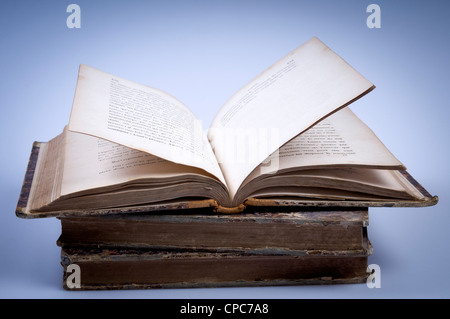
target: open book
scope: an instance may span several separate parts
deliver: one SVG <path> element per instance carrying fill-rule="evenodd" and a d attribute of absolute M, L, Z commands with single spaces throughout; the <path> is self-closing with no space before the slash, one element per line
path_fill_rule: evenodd
<path fill-rule="evenodd" d="M 77 86 L 69 124 L 60 135 L 47 143 L 41 143 L 26 208 L 27 213 L 53 212 L 123 208 L 193 200 L 206 200 L 224 212 L 237 212 L 253 201 L 278 198 L 291 199 L 325 199 L 335 201 L 361 201 L 424 200 L 424 195 L 414 187 L 400 171 L 406 169 L 378 139 L 374 134 L 347 106 L 373 89 L 374 85 L 315 37 L 277 62 L 234 94 L 218 112 L 207 133 L 193 113 L 179 101 L 165 92 L 129 81 L 84 65 L 80 66 Z"/>

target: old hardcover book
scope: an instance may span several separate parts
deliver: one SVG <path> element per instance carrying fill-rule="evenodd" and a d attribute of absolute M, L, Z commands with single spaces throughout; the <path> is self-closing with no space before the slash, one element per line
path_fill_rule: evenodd
<path fill-rule="evenodd" d="M 37 164 L 41 147 L 43 143 L 35 142 L 32 148 L 16 210 L 16 215 L 21 218 L 33 218 L 59 216 L 60 217 L 80 217 L 129 214 L 151 213 L 160 214 L 165 212 L 182 211 L 187 213 L 194 212 L 201 208 L 205 212 L 217 212 L 228 213 L 233 211 L 220 209 L 215 200 L 196 197 L 192 198 L 187 197 L 175 199 L 170 201 L 161 201 L 154 203 L 129 206 L 125 205 L 121 205 L 117 207 L 108 207 L 95 209 L 91 208 L 80 208 L 77 204 L 62 211 L 30 211 L 29 199 L 32 187 L 36 187 L 35 176 Z M 308 208 L 316 209 L 320 208 L 341 210 L 347 207 L 359 208 L 374 207 L 415 207 L 435 205 L 438 201 L 437 196 L 432 196 L 406 171 L 398 171 L 414 187 L 416 191 L 421 193 L 424 199 L 420 201 L 416 200 L 407 200 L 387 199 L 382 201 L 378 200 L 362 200 L 348 199 L 334 200 L 311 198 L 303 198 L 290 195 L 271 197 L 273 198 L 262 198 L 250 197 L 244 203 L 248 211 L 274 211 L 289 212 L 301 209 Z"/>
<path fill-rule="evenodd" d="M 288 212 L 249 212 L 237 214 L 212 214 L 208 211 L 197 210 L 190 214 L 182 214 L 178 211 L 164 214 L 128 214 L 82 217 L 61 217 L 61 235 L 57 244 L 62 247 L 89 247 L 164 250 L 180 251 L 239 252 L 249 254 L 284 254 L 301 256 L 307 254 L 326 255 L 339 253 L 343 251 L 351 252 L 355 255 L 367 253 L 367 228 L 369 221 L 367 208 L 333 210 L 304 208 L 298 211 Z"/>
<path fill-rule="evenodd" d="M 102 214 L 108 212 L 125 212 L 159 210 L 168 207 L 214 207 L 215 211 L 233 213 L 239 212 L 252 205 L 321 205 L 324 201 L 334 206 L 407 206 L 422 206 L 434 204 L 438 199 L 421 191 L 405 172 L 405 166 L 391 154 L 375 135 L 347 106 L 372 90 L 375 86 L 319 40 L 313 38 L 273 65 L 237 92 L 223 105 L 206 134 L 194 114 L 182 103 L 165 92 L 132 82 L 81 64 L 69 125 L 60 135 L 49 142 L 35 144 L 39 150 L 26 198 L 26 205 L 19 201 L 17 213 L 21 217 L 63 216 L 69 214 Z"/>
<path fill-rule="evenodd" d="M 343 251 L 328 255 L 306 254 L 301 256 L 286 254 L 277 255 L 271 254 L 247 254 L 240 252 L 200 252 L 148 250 L 138 249 L 120 249 L 63 247 L 61 251 L 61 263 L 64 269 L 63 282 L 63 288 L 70 289 L 92 290 L 100 289 L 178 288 L 242 286 L 259 286 L 282 285 L 359 283 L 367 281 L 367 253 L 355 254 L 351 251 Z M 69 265 L 78 265 L 79 282 L 72 278 L 73 270 Z M 78 283 L 78 287 L 71 283 Z"/>

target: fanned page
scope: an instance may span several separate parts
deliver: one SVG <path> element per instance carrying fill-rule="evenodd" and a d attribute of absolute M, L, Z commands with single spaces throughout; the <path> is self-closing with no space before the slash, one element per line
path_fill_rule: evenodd
<path fill-rule="evenodd" d="M 225 182 L 223 175 L 199 120 L 195 116 L 188 108 L 179 101 L 165 92 L 126 80 L 101 71 L 85 65 L 80 65 L 78 81 L 68 128 L 72 131 L 87 134 L 111 141 L 128 147 L 146 152 L 175 163 L 199 168 L 213 175 L 224 184 Z"/>
<path fill-rule="evenodd" d="M 346 107 L 331 115 L 303 133 L 297 136 L 271 155 L 250 174 L 242 184 L 235 198 L 237 202 L 241 201 L 256 188 L 269 184 L 269 179 L 283 179 L 282 185 L 287 186 L 286 179 L 295 179 L 298 175 L 306 183 L 311 183 L 304 178 L 313 175 L 320 179 L 326 178 L 330 180 L 343 180 L 352 181 L 357 177 L 356 181 L 378 187 L 395 190 L 404 190 L 404 183 L 400 183 L 395 176 L 396 170 L 406 170 L 405 166 L 389 151 L 368 126 L 364 123 L 352 112 L 350 108 Z"/>
<path fill-rule="evenodd" d="M 208 137 L 221 167 L 232 197 L 246 178 L 256 167 L 281 146 L 333 112 L 351 103 L 373 89 L 374 85 L 355 70 L 317 38 L 313 38 L 276 63 L 232 96 L 220 110 L 214 120 L 208 133 Z"/>
<path fill-rule="evenodd" d="M 317 168 L 344 167 L 359 167 L 398 170 L 405 170 L 406 168 L 386 147 L 366 124 L 353 113 L 350 108 L 346 107 L 331 115 L 315 125 L 304 133 L 297 136 L 268 157 L 264 162 L 269 164 L 262 164 L 249 175 L 247 179 L 249 181 L 263 174 L 271 175 L 280 171 Z"/>
<path fill-rule="evenodd" d="M 64 196 L 84 191 L 101 188 L 113 188 L 121 184 L 125 184 L 133 182 L 137 185 L 139 180 L 143 185 L 145 180 L 153 180 L 155 183 L 163 181 L 168 184 L 175 181 L 183 181 L 188 176 L 198 175 L 203 177 L 208 176 L 213 180 L 213 176 L 203 172 L 199 169 L 194 167 L 177 164 L 157 157 L 151 154 L 134 149 L 129 148 L 119 144 L 85 134 L 82 134 L 65 130 L 64 133 L 66 142 L 65 151 L 65 161 L 64 170 L 61 183 L 61 195 Z M 147 181 L 147 185 L 151 185 Z"/>

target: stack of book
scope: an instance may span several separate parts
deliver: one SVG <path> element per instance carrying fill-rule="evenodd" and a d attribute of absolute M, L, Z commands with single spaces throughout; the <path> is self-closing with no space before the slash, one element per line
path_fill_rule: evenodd
<path fill-rule="evenodd" d="M 221 108 L 206 135 L 194 114 L 178 100 L 166 93 L 81 64 L 69 123 L 62 133 L 47 143 L 34 142 L 16 213 L 21 218 L 59 217 L 62 224 L 62 233 L 58 243 L 61 247 L 66 285 L 70 280 L 74 264 L 82 275 L 80 289 L 99 289 L 156 287 L 251 285 L 362 282 L 367 276 L 367 259 L 372 250 L 367 236 L 368 206 L 426 206 L 436 204 L 438 199 L 427 192 L 407 173 L 406 168 L 347 106 L 374 89 L 374 85 L 315 37 L 273 65 L 233 95 Z"/>
<path fill-rule="evenodd" d="M 61 249 L 61 264 L 63 268 L 63 288 L 72 290 L 127 289 L 194 287 L 260 286 L 279 285 L 364 283 L 370 274 L 368 270 L 368 257 L 373 253 L 367 230 L 369 223 L 368 206 L 396 205 L 401 206 L 423 206 L 436 204 L 438 197 L 433 197 L 407 173 L 402 172 L 428 200 L 421 202 L 399 201 L 395 203 L 386 202 L 295 200 L 276 200 L 272 206 L 247 206 L 245 212 L 234 214 L 218 213 L 204 200 L 110 209 L 91 211 L 63 211 L 57 215 L 61 222 L 61 234 L 57 242 Z M 34 143 L 16 213 L 21 218 L 46 217 L 48 213 L 41 212 L 38 216 L 30 215 L 27 209 L 41 143 Z M 79 277 L 74 276 L 73 264 L 77 266 Z"/>
<path fill-rule="evenodd" d="M 221 214 L 208 207 L 193 208 L 187 208 L 187 203 L 192 205 L 193 201 L 176 204 L 160 204 L 156 207 L 119 208 L 96 211 L 61 212 L 59 216 L 62 231 L 57 243 L 61 248 L 61 264 L 63 268 L 63 288 L 71 290 L 127 289 L 158 288 L 249 286 L 364 283 L 369 275 L 367 268 L 372 249 L 367 230 L 369 222 L 368 205 L 379 206 L 387 203 L 351 202 L 339 207 L 335 201 L 292 201 L 288 203 L 278 200 L 276 206 L 265 207 L 251 206 L 244 213 L 232 214 Z M 39 152 L 39 143 L 34 144 L 16 213 L 19 217 L 34 218 L 27 213 L 27 205 Z M 409 176 L 409 178 L 428 199 L 419 205 L 431 205 L 438 201 Z M 79 277 L 72 276 L 74 271 L 73 265 L 78 265 Z M 396 205 L 412 206 L 411 202 L 397 202 Z"/>
<path fill-rule="evenodd" d="M 57 244 L 61 247 L 61 262 L 65 270 L 63 282 L 65 288 L 72 287 L 71 276 L 73 269 L 67 267 L 76 263 L 80 268 L 80 289 L 172 288 L 179 287 L 267 286 L 272 285 L 355 283 L 365 282 L 367 275 L 367 259 L 372 250 L 367 235 L 368 211 L 364 209 L 329 211 L 321 210 L 283 213 L 249 213 L 233 215 L 220 215 L 194 212 L 182 215 L 178 212 L 162 215 L 134 214 L 77 218 L 61 218 L 62 232 Z"/>

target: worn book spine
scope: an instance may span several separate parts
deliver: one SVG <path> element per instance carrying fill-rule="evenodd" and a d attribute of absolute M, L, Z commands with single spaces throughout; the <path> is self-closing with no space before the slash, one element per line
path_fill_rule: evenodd
<path fill-rule="evenodd" d="M 258 286 L 317 284 L 330 284 L 361 283 L 367 281 L 367 254 L 351 255 L 344 251 L 330 255 L 308 255 L 303 256 L 285 255 L 257 255 L 238 253 L 176 252 L 169 251 L 104 249 L 68 248 L 62 248 L 61 255 L 61 263 L 64 269 L 63 282 L 63 288 L 71 290 L 128 289 L 166 288 L 180 288 Z"/>
<path fill-rule="evenodd" d="M 26 218 L 28 214 L 27 213 L 27 206 L 30 193 L 37 163 L 41 144 L 40 142 L 34 142 L 31 151 L 26 171 L 19 198 L 17 205 L 16 212 L 16 216 Z"/>

